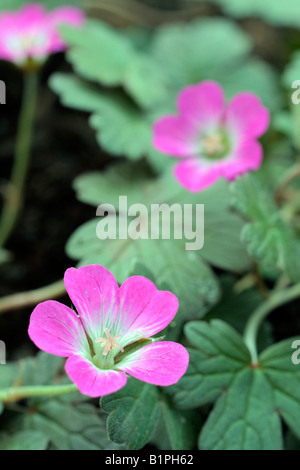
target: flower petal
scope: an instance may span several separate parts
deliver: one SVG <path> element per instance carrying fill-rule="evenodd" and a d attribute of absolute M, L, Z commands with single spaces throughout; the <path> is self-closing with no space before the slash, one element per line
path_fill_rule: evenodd
<path fill-rule="evenodd" d="M 190 191 L 195 192 L 201 191 L 214 184 L 219 178 L 224 178 L 230 181 L 234 180 L 237 176 L 249 171 L 258 169 L 262 163 L 263 153 L 261 144 L 254 140 L 252 141 L 243 141 L 233 150 L 231 155 L 223 159 L 217 160 L 209 164 L 202 162 L 197 158 L 185 160 L 181 162 L 175 167 L 174 172 L 176 178 L 183 187 Z"/>
<path fill-rule="evenodd" d="M 176 383 L 185 373 L 188 367 L 189 357 L 187 350 L 180 344 L 166 341 L 164 342 L 157 342 L 146 346 L 128 356 L 122 361 L 118 365 L 120 369 L 138 379 L 159 386 L 168 386 Z"/>
<path fill-rule="evenodd" d="M 227 180 L 232 181 L 239 175 L 252 170 L 257 170 L 260 166 L 262 162 L 263 156 L 263 150 L 261 144 L 257 141 L 248 141 L 246 142 L 242 142 L 233 153 L 233 156 L 222 164 L 222 168 L 219 169 L 221 173 Z"/>
<path fill-rule="evenodd" d="M 234 133 L 236 138 L 240 142 L 246 140 L 252 140 L 261 136 L 267 131 L 270 119 L 270 114 L 267 108 L 264 107 L 260 99 L 255 95 L 251 93 L 239 93 L 232 99 L 227 108 L 225 118 L 225 123 L 230 131 Z"/>
<path fill-rule="evenodd" d="M 65 43 L 62 39 L 59 30 L 60 24 L 69 24 L 73 26 L 78 26 L 82 24 L 84 19 L 84 13 L 79 9 L 71 6 L 58 8 L 49 12 L 40 3 L 31 3 L 16 11 L 0 13 L 0 28 L 1 32 L 0 51 L 0 58 L 18 63 L 26 61 L 28 57 L 39 60 L 44 59 L 51 53 L 60 51 L 65 49 Z"/>
<path fill-rule="evenodd" d="M 175 177 L 183 187 L 192 192 L 198 192 L 203 190 L 214 184 L 221 176 L 218 165 L 214 164 L 206 164 L 202 163 L 199 159 L 195 158 L 191 158 L 183 161 L 177 164 L 174 169 L 174 175 Z"/>
<path fill-rule="evenodd" d="M 33 30 L 31 29 L 36 29 L 41 26 L 41 21 L 44 21 L 46 13 L 46 11 L 43 5 L 37 3 L 28 4 L 23 6 L 20 10 L 10 13 L 12 18 L 16 22 L 17 22 L 20 29 L 19 33 L 25 31 L 27 32 Z"/>
<path fill-rule="evenodd" d="M 46 352 L 60 356 L 67 357 L 75 353 L 79 352 L 83 353 L 89 351 L 87 339 L 81 321 L 73 310 L 58 302 L 54 301 L 47 301 L 39 304 L 31 314 L 28 332 L 29 336 L 38 348 Z"/>
<path fill-rule="evenodd" d="M 70 379 L 75 383 L 82 394 L 94 397 L 98 397 L 110 394 L 115 392 L 124 386 L 125 386 L 127 379 L 126 374 L 122 372 L 111 370 L 100 370 L 91 362 L 82 357 L 75 355 L 77 356 L 72 356 L 66 361 L 65 369 Z"/>
<path fill-rule="evenodd" d="M 219 84 L 213 81 L 204 81 L 198 84 L 188 86 L 182 90 L 178 96 L 177 104 L 180 114 L 190 121 L 190 123 L 197 126 L 198 132 L 211 129 L 214 129 L 220 125 L 225 109 L 225 101 L 223 89 Z"/>
<path fill-rule="evenodd" d="M 83 11 L 75 7 L 69 6 L 60 7 L 48 13 L 48 23 L 51 34 L 50 43 L 50 48 L 51 52 L 56 52 L 66 49 L 66 44 L 64 40 L 63 40 L 59 31 L 59 26 L 66 24 L 75 27 L 82 26 L 85 17 Z"/>
<path fill-rule="evenodd" d="M 55 9 L 49 12 L 48 17 L 50 22 L 57 27 L 63 24 L 67 24 L 77 26 L 81 25 L 83 23 L 85 16 L 83 11 L 78 8 L 71 6 L 64 6 Z"/>
<path fill-rule="evenodd" d="M 73 268 L 69 268 L 65 273 L 64 280 L 67 291 L 81 319 L 88 334 L 93 340 L 101 336 L 106 326 L 108 317 L 113 321 L 116 317 L 119 309 L 118 298 L 118 285 L 113 275 L 105 268 L 99 265 L 88 265 L 77 269 Z"/>
<path fill-rule="evenodd" d="M 197 141 L 198 134 L 196 129 L 183 117 L 171 116 L 167 116 L 160 119 L 154 124 L 153 131 L 154 138 L 153 139 L 153 146 L 159 151 L 163 153 L 170 154 L 170 156 L 183 157 L 195 154 L 198 146 Z"/>
<path fill-rule="evenodd" d="M 34 46 L 34 39 L 38 32 L 45 30 L 44 20 L 45 10 L 43 6 L 39 4 L 30 4 L 25 6 L 18 11 L 4 12 L 0 14 L 0 28 L 1 32 L 0 51 L 0 58 L 17 62 L 21 62 L 26 59 Z"/>
<path fill-rule="evenodd" d="M 122 342 L 131 335 L 150 337 L 164 329 L 173 319 L 178 309 L 178 300 L 176 296 L 170 292 L 166 291 L 159 291 L 153 282 L 142 276 L 132 276 L 123 283 L 120 288 L 120 302 L 121 306 L 120 319 L 120 325 L 116 332 L 125 335 Z"/>

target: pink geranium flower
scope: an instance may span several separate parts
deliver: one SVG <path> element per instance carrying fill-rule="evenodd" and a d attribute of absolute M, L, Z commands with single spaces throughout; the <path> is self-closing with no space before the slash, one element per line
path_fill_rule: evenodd
<path fill-rule="evenodd" d="M 269 112 L 262 104 L 259 98 L 250 92 L 239 93 L 226 105 L 223 91 L 220 85 L 212 81 L 204 81 L 204 82 L 186 87 L 180 92 L 177 102 L 178 116 L 169 115 L 158 120 L 154 126 L 154 147 L 162 152 L 181 159 L 175 168 L 175 177 L 183 187 L 194 192 L 200 191 L 215 183 L 221 176 L 229 181 L 235 180 L 236 176 L 248 171 L 258 169 L 261 165 L 263 154 L 262 148 L 257 139 L 265 133 L 269 124 Z"/>
<path fill-rule="evenodd" d="M 46 11 L 44 7 L 38 3 L 33 3 L 25 6 L 17 11 L 5 11 L 0 14 L 0 59 L 10 61 L 22 66 L 26 64 L 30 60 L 36 63 L 40 63 L 44 61 L 48 55 L 56 52 L 63 51 L 66 47 L 64 42 L 59 33 L 59 26 L 63 24 L 68 24 L 76 27 L 81 25 L 84 20 L 84 15 L 82 11 L 72 6 L 61 7 L 51 11 Z"/>
<path fill-rule="evenodd" d="M 32 313 L 28 332 L 30 337 L 37 347 L 49 353 L 68 358 L 65 367 L 67 374 L 83 394 L 95 397 L 106 395 L 117 391 L 127 383 L 127 373 L 142 381 L 162 386 L 166 386 L 176 383 L 186 371 L 188 364 L 188 354 L 185 348 L 178 343 L 153 339 L 151 337 L 166 327 L 173 320 L 178 308 L 178 300 L 171 292 L 159 291 L 151 281 L 141 276 L 130 277 L 119 287 L 113 275 L 104 267 L 97 265 L 90 265 L 77 269 L 71 268 L 66 271 L 64 280 L 67 291 L 78 313 L 57 301 L 47 301 L 38 305 Z"/>

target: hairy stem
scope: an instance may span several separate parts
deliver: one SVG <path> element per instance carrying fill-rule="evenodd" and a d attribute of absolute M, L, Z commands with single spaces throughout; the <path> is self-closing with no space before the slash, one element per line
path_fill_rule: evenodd
<path fill-rule="evenodd" d="M 24 72 L 24 81 L 23 96 L 19 118 L 13 166 L 10 181 L 5 195 L 3 208 L 0 221 L 0 248 L 5 245 L 13 230 L 17 222 L 22 205 L 23 193 L 29 165 L 32 136 L 38 89 L 38 75 L 36 71 Z"/>
<path fill-rule="evenodd" d="M 287 188 L 294 180 L 300 177 L 300 162 L 297 162 L 285 175 L 278 187 L 275 194 L 275 198 L 276 202 L 280 202 L 282 198 L 283 198 Z"/>
<path fill-rule="evenodd" d="M 25 292 L 14 294 L 0 298 L 0 314 L 17 309 L 22 308 L 33 306 L 43 301 L 61 297 L 66 294 L 66 292 L 63 279 L 46 286 L 37 289 Z"/>
<path fill-rule="evenodd" d="M 275 309 L 295 299 L 300 296 L 300 283 L 293 286 L 280 291 L 273 292 L 268 299 L 257 308 L 253 313 L 249 319 L 246 325 L 244 333 L 244 340 L 250 352 L 251 356 L 252 364 L 257 365 L 258 363 L 257 342 L 257 335 L 260 327 L 264 319 Z"/>
<path fill-rule="evenodd" d="M 67 394 L 76 392 L 78 390 L 75 384 L 71 384 L 61 385 L 37 386 L 28 386 L 12 387 L 4 389 L 0 389 L 0 402 L 6 403 L 11 402 L 15 402 L 25 398 L 35 397 L 50 396 L 55 396 Z"/>

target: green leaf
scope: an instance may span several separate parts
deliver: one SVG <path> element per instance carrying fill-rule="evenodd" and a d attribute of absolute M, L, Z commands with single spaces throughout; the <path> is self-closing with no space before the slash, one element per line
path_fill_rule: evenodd
<path fill-rule="evenodd" d="M 133 52 L 131 45 L 124 35 L 103 22 L 89 19 L 82 28 L 78 29 L 65 26 L 61 28 L 63 37 L 71 48 L 67 53 L 67 57 L 77 73 L 86 79 L 95 81 L 108 86 L 115 86 L 120 84 L 127 68 L 127 64 L 131 59 Z"/>
<path fill-rule="evenodd" d="M 216 76 L 214 79 L 220 82 L 224 89 L 228 98 L 229 99 L 240 92 L 251 92 L 259 96 L 263 103 L 273 112 L 277 111 L 282 106 L 283 102 L 278 83 L 279 79 L 273 67 L 269 64 L 258 58 L 254 57 L 255 58 L 248 58 L 236 68 L 234 68 L 225 75 Z"/>
<path fill-rule="evenodd" d="M 191 411 L 183 411 L 174 408 L 169 400 L 165 396 L 161 404 L 167 432 L 171 446 L 171 450 L 194 450 L 197 440 L 197 432 L 199 432 L 200 424 L 200 416 Z"/>
<path fill-rule="evenodd" d="M 241 336 L 227 324 L 219 320 L 213 320 L 208 324 L 202 321 L 189 322 L 185 327 L 185 332 L 189 345 L 190 363 L 186 373 L 179 382 L 168 390 L 173 396 L 174 403 L 181 408 L 190 409 L 215 402 L 214 406 L 200 433 L 199 440 L 199 449 L 206 450 L 282 450 L 283 444 L 280 415 L 295 436 L 299 438 L 300 420 L 300 367 L 292 362 L 294 337 L 267 348 L 259 357 L 258 367 L 252 368 L 250 356 Z"/>
<path fill-rule="evenodd" d="M 151 144 L 151 124 L 140 110 L 133 104 L 128 99 L 119 97 L 112 102 L 107 104 L 103 103 L 98 108 L 97 113 L 93 114 L 90 120 L 91 127 L 97 131 L 97 139 L 100 146 L 115 156 L 125 156 L 132 160 L 140 159 L 146 156 Z"/>
<path fill-rule="evenodd" d="M 227 449 L 282 450 L 282 443 L 281 426 L 279 420 L 280 415 L 296 437 L 300 438 L 300 367 L 292 362 L 292 344 L 296 338 L 290 338 L 270 347 L 261 354 L 259 358 L 260 367 L 253 370 L 247 368 L 237 373 L 229 388 L 221 395 L 201 432 L 200 439 L 200 449 Z"/>
<path fill-rule="evenodd" d="M 150 235 L 151 220 L 148 219 L 148 239 L 139 238 L 133 239 L 125 235 L 124 239 L 119 238 L 117 232 L 115 239 L 98 240 L 96 232 L 98 224 L 106 218 L 92 220 L 77 229 L 68 242 L 66 248 L 68 255 L 82 264 L 98 263 L 104 265 L 113 272 L 120 284 L 132 273 L 136 262 L 140 262 L 150 269 L 159 284 L 167 283 L 172 291 L 179 297 L 181 313 L 187 318 L 201 318 L 209 306 L 215 303 L 219 295 L 219 288 L 215 277 L 207 263 L 239 272 L 249 267 L 249 259 L 239 240 L 240 232 L 244 222 L 230 211 L 230 194 L 224 181 L 198 195 L 183 190 L 169 174 L 157 179 L 146 177 L 140 166 L 119 165 L 101 174 L 88 174 L 78 178 L 74 183 L 78 198 L 82 201 L 97 205 L 104 203 L 112 204 L 117 212 L 121 210 L 122 216 L 128 212 L 126 208 L 119 208 L 119 195 L 127 195 L 127 208 L 137 203 L 142 204 L 150 218 L 152 204 L 169 204 L 164 210 L 165 216 L 172 205 L 176 203 L 183 213 L 184 204 L 191 204 L 195 211 L 195 205 L 203 203 L 205 207 L 204 242 L 205 246 L 203 250 L 187 250 L 185 237 L 181 226 L 181 238 L 174 239 L 174 223 L 171 217 L 170 239 L 153 239 Z M 214 249 L 214 240 L 219 243 L 218 249 Z M 128 217 L 126 229 L 133 219 Z M 219 236 L 217 240 L 214 233 L 217 229 Z M 198 224 L 198 234 L 201 228 Z M 231 242 L 227 239 L 230 234 Z M 182 218 L 180 224 L 184 223 Z"/>
<path fill-rule="evenodd" d="M 0 379 L 0 388 L 6 388 L 30 385 L 46 385 L 51 384 L 54 382 L 61 370 L 64 360 L 63 358 L 51 355 L 40 351 L 36 356 L 27 358 L 13 362 L 8 362 L 4 365 L 0 365 L 1 370 Z M 0 413 L 4 411 L 4 406 L 0 403 Z"/>
<path fill-rule="evenodd" d="M 146 189 L 149 185 L 151 174 L 143 162 L 138 162 L 134 164 L 120 164 L 109 167 L 104 173 L 96 172 L 85 173 L 76 178 L 73 182 L 73 187 L 76 193 L 77 199 L 82 202 L 96 207 L 105 202 L 112 204 L 115 208 L 119 208 L 119 195 L 126 195 L 128 198 L 128 202 L 130 205 L 139 201 L 140 199 L 145 197 Z"/>
<path fill-rule="evenodd" d="M 292 362 L 292 354 L 295 352 L 292 348 L 293 341 L 299 338 L 290 338 L 270 347 L 262 353 L 259 359 L 262 368 L 266 377 L 274 390 L 275 404 L 277 410 L 296 437 L 300 438 L 300 367 Z"/>
<path fill-rule="evenodd" d="M 210 264 L 219 268 L 234 272 L 242 273 L 250 269 L 251 265 L 251 261 L 249 256 L 247 256 L 246 250 L 244 245 L 241 241 L 241 235 L 244 225 L 244 221 L 234 212 L 229 210 L 230 204 L 223 211 L 219 208 L 215 208 L 208 201 L 205 206 L 205 218 L 204 245 L 200 255 Z"/>
<path fill-rule="evenodd" d="M 72 402 L 68 396 L 68 400 L 61 398 L 42 400 L 32 400 L 33 413 L 28 413 L 23 416 L 22 420 L 18 422 L 18 426 L 21 426 L 26 429 L 33 429 L 37 430 L 45 435 L 49 441 L 53 449 L 58 450 L 106 450 L 119 448 L 115 444 L 110 442 L 107 438 L 104 418 L 94 406 L 88 403 L 80 403 Z"/>
<path fill-rule="evenodd" d="M 282 219 L 279 212 L 274 203 L 271 196 L 266 188 L 254 174 L 248 174 L 238 179 L 232 186 L 235 207 L 248 219 L 248 224 L 243 228 L 242 237 L 246 244 L 249 254 L 255 258 L 259 263 L 261 268 L 265 274 L 273 277 L 281 273 L 286 273 L 291 280 L 295 282 L 300 279 L 300 266 L 298 261 L 300 257 L 300 246 L 299 241 L 291 226 Z"/>
<path fill-rule="evenodd" d="M 137 53 L 135 58 L 128 64 L 128 68 L 125 75 L 124 82 L 124 88 L 135 101 L 138 104 L 142 107 L 148 108 L 152 108 L 164 101 L 167 94 L 168 95 L 167 81 L 163 72 L 157 63 L 149 55 Z"/>
<path fill-rule="evenodd" d="M 170 204 L 177 203 L 181 205 L 186 204 L 205 204 L 205 240 L 201 254 L 209 263 L 222 268 L 240 272 L 247 270 L 250 266 L 250 260 L 240 239 L 240 233 L 244 224 L 241 218 L 230 210 L 231 200 L 228 184 L 222 181 L 205 191 L 201 195 L 190 193 L 180 187 L 170 172 L 158 179 L 152 178 L 143 165 L 131 164 L 122 164 L 108 169 L 105 173 L 92 173 L 79 176 L 73 183 L 79 200 L 83 202 L 97 206 L 101 203 L 106 202 L 118 207 L 119 195 L 127 195 L 128 206 L 139 202 L 149 207 L 153 204 L 164 202 Z M 118 191 L 114 190 L 117 186 Z"/>
<path fill-rule="evenodd" d="M 91 127 L 96 131 L 97 139 L 100 146 L 113 155 L 121 157 L 126 156 L 130 159 L 141 159 L 145 156 L 156 171 L 160 173 L 168 166 L 172 164 L 171 159 L 155 150 L 152 146 L 152 126 L 153 118 L 144 113 L 119 91 L 115 90 L 105 90 L 94 84 L 86 81 L 70 74 L 54 73 L 49 80 L 49 85 L 52 90 L 59 95 L 62 104 L 71 108 L 93 113 L 90 120 Z M 152 100 L 153 95 L 149 91 L 144 95 L 146 100 Z"/>
<path fill-rule="evenodd" d="M 237 63 L 249 53 L 252 47 L 251 39 L 234 23 L 225 19 L 219 18 L 207 18 L 204 20 L 196 20 L 186 25 L 182 24 L 173 24 L 161 27 L 155 35 L 151 49 L 152 54 L 163 69 L 169 78 L 170 83 L 179 88 L 188 84 L 195 83 L 222 69 L 225 74 L 227 68 L 233 68 Z M 192 43 L 199 47 L 191 47 Z"/>
<path fill-rule="evenodd" d="M 217 281 L 210 270 L 195 253 L 186 252 L 182 246 L 177 240 L 171 243 L 167 240 L 106 240 L 101 242 L 96 236 L 96 232 L 98 221 L 93 220 L 78 229 L 68 242 L 67 249 L 68 255 L 76 259 L 80 258 L 80 265 L 95 263 L 106 266 L 115 276 L 119 283 L 124 282 L 134 270 L 135 263 L 139 261 L 153 268 L 157 284 L 166 282 L 170 285 L 170 289 L 179 297 L 180 305 L 180 310 L 185 317 L 201 317 L 209 306 L 217 300 L 219 293 Z"/>
<path fill-rule="evenodd" d="M 228 390 L 222 394 L 205 424 L 200 435 L 199 442 L 199 448 L 203 450 L 278 450 L 282 448 L 282 441 L 280 420 L 275 408 L 274 398 L 271 386 L 266 379 L 262 371 L 248 368 L 243 370 L 236 374 Z"/>
<path fill-rule="evenodd" d="M 239 0 L 209 0 L 210 2 L 219 4 L 227 14 L 237 18 L 252 17 L 259 17 L 275 25 L 299 27 L 300 6 L 298 0 L 286 0 L 285 2 L 269 0 L 262 2 L 259 0 L 243 0 L 242 2 Z M 205 0 L 192 0 L 200 2 Z"/>
<path fill-rule="evenodd" d="M 100 404 L 106 412 L 110 413 L 107 422 L 107 428 L 109 437 L 115 442 L 119 444 L 125 444 L 128 450 L 142 449 L 150 439 L 158 422 L 160 412 L 159 393 L 157 387 L 137 380 L 130 377 L 125 387 L 119 391 L 111 395 L 101 398 Z"/>
<path fill-rule="evenodd" d="M 54 380 L 60 371 L 64 361 L 63 358 L 48 354 L 41 351 L 34 357 L 29 357 L 13 362 L 8 362 L 2 367 L 1 365 L 0 384 L 0 388 L 7 388 L 12 386 L 35 385 L 45 385 L 53 383 Z"/>
<path fill-rule="evenodd" d="M 82 111 L 91 112 L 97 111 L 104 104 L 109 104 L 115 97 L 112 98 L 108 90 L 104 91 L 95 85 L 70 74 L 54 73 L 49 80 L 49 85 L 52 90 L 60 96 L 62 104 L 71 108 L 77 109 Z"/>
<path fill-rule="evenodd" d="M 189 343 L 194 349 L 189 349 L 190 361 L 188 369 L 186 373 L 178 383 L 169 389 L 174 395 L 175 402 L 180 408 L 187 409 L 193 409 L 208 403 L 212 403 L 230 384 L 235 374 L 241 370 L 250 362 L 250 355 L 240 335 L 227 324 L 219 320 L 214 320 L 209 323 L 197 321 L 185 324 L 185 334 Z"/>
<path fill-rule="evenodd" d="M 252 39 L 235 23 L 223 18 L 206 18 L 186 24 L 175 24 L 162 27 L 154 37 L 151 53 L 164 71 L 169 80 L 170 99 L 174 100 L 177 93 L 184 87 L 190 84 L 200 82 L 207 79 L 215 80 L 223 86 L 228 100 L 239 91 L 250 91 L 259 95 L 266 106 L 273 110 L 278 108 L 281 102 L 277 76 L 274 70 L 265 62 L 256 57 L 248 57 L 253 47 Z M 191 47 L 191 44 L 197 44 L 199 47 Z M 173 91 L 173 98 L 170 97 Z"/>
<path fill-rule="evenodd" d="M 12 435 L 6 434 L 7 433 L 0 434 L 0 449 L 3 450 L 46 450 L 48 445 L 48 440 L 46 436 L 42 432 L 35 430 L 30 429 L 30 430 L 19 431 Z"/>
<path fill-rule="evenodd" d="M 70 47 L 67 57 L 76 72 L 85 78 L 109 86 L 122 86 L 138 105 L 145 108 L 153 107 L 163 99 L 168 91 L 165 77 L 157 63 L 152 59 L 150 55 L 136 50 L 126 35 L 105 23 L 89 19 L 80 31 L 69 27 L 63 27 L 63 35 Z"/>

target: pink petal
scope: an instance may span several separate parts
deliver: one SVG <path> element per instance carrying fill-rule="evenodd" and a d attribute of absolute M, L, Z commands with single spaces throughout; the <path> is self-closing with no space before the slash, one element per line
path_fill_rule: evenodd
<path fill-rule="evenodd" d="M 85 17 L 84 12 L 76 7 L 70 6 L 66 6 L 58 8 L 48 13 L 49 20 L 53 25 L 58 26 L 62 24 L 67 24 L 75 26 L 79 26 L 83 24 Z"/>
<path fill-rule="evenodd" d="M 25 5 L 21 9 L 15 12 L 11 12 L 12 19 L 19 22 L 19 26 L 22 30 L 31 29 L 32 25 L 37 26 L 44 20 L 46 14 L 46 10 L 41 4 L 37 3 L 33 3 Z"/>
<path fill-rule="evenodd" d="M 256 170 L 260 167 L 263 157 L 263 151 L 262 147 L 260 143 L 256 141 L 249 141 L 245 142 L 242 142 L 237 149 L 233 152 L 233 156 L 229 159 L 224 162 L 220 171 L 225 178 L 230 181 L 234 180 L 237 176 L 246 172 Z"/>
<path fill-rule="evenodd" d="M 61 7 L 49 13 L 40 3 L 32 3 L 25 6 L 18 11 L 14 12 L 5 12 L 0 15 L 0 28 L 1 32 L 0 47 L 0 58 L 19 63 L 25 61 L 29 56 L 38 59 L 43 59 L 51 53 L 64 50 L 66 46 L 59 33 L 59 26 L 62 24 L 69 24 L 73 26 L 78 26 L 83 23 L 84 15 L 82 11 L 74 7 Z"/>
<path fill-rule="evenodd" d="M 178 163 L 174 170 L 175 177 L 183 187 L 192 192 L 196 192 L 201 191 L 216 183 L 219 178 L 224 178 L 231 182 L 239 175 L 252 170 L 256 170 L 261 166 L 263 155 L 262 145 L 258 142 L 254 141 L 245 141 L 240 143 L 235 150 L 233 150 L 231 155 L 223 159 L 217 160 L 211 163 L 207 163 L 196 158 L 192 159 L 188 159 Z"/>
<path fill-rule="evenodd" d="M 188 86 L 181 91 L 178 97 L 177 104 L 180 114 L 190 121 L 192 124 L 197 126 L 198 132 L 217 127 L 220 125 L 225 109 L 225 102 L 223 89 L 218 83 L 211 81 L 204 81 L 198 84 Z"/>
<path fill-rule="evenodd" d="M 89 347 L 84 329 L 80 320 L 73 310 L 58 302 L 54 301 L 46 301 L 38 305 L 31 314 L 28 332 L 29 336 L 38 348 L 46 352 L 60 356 L 67 357 L 75 353 L 89 351 Z"/>
<path fill-rule="evenodd" d="M 268 109 L 264 107 L 260 99 L 255 95 L 251 93 L 239 93 L 230 102 L 226 110 L 225 123 L 231 132 L 235 134 L 236 139 L 240 142 L 244 140 L 252 140 L 261 136 L 267 131 L 269 125 L 270 117 Z"/>
<path fill-rule="evenodd" d="M 192 159 L 187 159 L 179 163 L 175 166 L 174 172 L 174 176 L 183 187 L 188 190 L 192 192 L 198 192 L 203 190 L 211 186 L 222 176 L 219 169 L 218 165 L 214 164 L 207 164 L 203 163 L 200 159 L 194 158 L 190 158 Z"/>
<path fill-rule="evenodd" d="M 38 33 L 40 31 L 44 32 L 45 28 L 44 20 L 45 14 L 44 8 L 38 4 L 30 4 L 15 12 L 3 12 L 0 16 L 0 28 L 1 32 L 0 47 L 0 56 L 4 59 L 18 62 L 23 60 L 28 57 L 28 53 L 32 47 L 33 39 Z"/>
<path fill-rule="evenodd" d="M 164 342 L 157 342 L 146 346 L 134 353 L 130 355 L 117 365 L 125 372 L 140 380 L 156 385 L 163 386 L 168 386 L 176 383 L 185 373 L 188 367 L 189 357 L 187 350 L 180 344 L 166 341 Z"/>
<path fill-rule="evenodd" d="M 132 276 L 125 281 L 120 288 L 120 301 L 122 308 L 120 316 L 120 332 L 125 338 L 132 333 L 137 332 L 146 337 L 151 337 L 165 328 L 173 319 L 178 309 L 178 300 L 176 296 L 170 292 L 166 291 L 159 291 L 153 282 L 141 276 Z"/>
<path fill-rule="evenodd" d="M 125 386 L 127 379 L 126 374 L 122 372 L 111 370 L 100 370 L 91 362 L 82 357 L 75 355 L 77 356 L 72 356 L 66 361 L 65 369 L 69 377 L 76 385 L 81 393 L 93 397 L 98 397 L 110 394 L 115 392 L 124 386 Z"/>
<path fill-rule="evenodd" d="M 118 298 L 118 285 L 113 275 L 104 267 L 97 265 L 90 265 L 81 267 L 77 269 L 73 268 L 69 268 L 65 273 L 64 280 L 66 289 L 82 321 L 87 332 L 93 340 L 101 336 L 106 325 L 108 316 L 114 322 L 119 309 Z"/>
<path fill-rule="evenodd" d="M 59 27 L 63 25 L 69 25 L 75 27 L 81 26 L 84 22 L 85 16 L 83 11 L 75 7 L 69 6 L 58 8 L 49 13 L 48 18 L 48 23 L 51 30 L 51 40 L 50 38 L 51 46 L 51 52 L 57 52 L 65 49 L 66 45 L 59 31 Z"/>
<path fill-rule="evenodd" d="M 155 122 L 153 129 L 153 146 L 159 151 L 163 153 L 169 154 L 172 156 L 183 157 L 195 154 L 197 151 L 198 145 L 197 140 L 198 136 L 197 131 L 184 117 L 166 116 Z"/>

